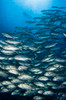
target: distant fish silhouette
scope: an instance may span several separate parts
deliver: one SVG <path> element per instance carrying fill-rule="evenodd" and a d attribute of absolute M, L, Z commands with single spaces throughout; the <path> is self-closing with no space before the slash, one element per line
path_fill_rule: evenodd
<path fill-rule="evenodd" d="M 33 17 L 28 14 L 29 13 L 24 12 L 23 11 L 23 15 L 27 17 L 31 18 Z"/>

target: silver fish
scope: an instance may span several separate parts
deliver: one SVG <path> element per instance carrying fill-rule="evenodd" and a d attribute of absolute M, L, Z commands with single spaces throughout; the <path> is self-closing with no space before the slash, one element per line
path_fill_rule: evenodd
<path fill-rule="evenodd" d="M 14 32 L 6 33 L 2 33 L 4 40 L 2 38 L 0 41 L 0 93 L 4 93 L 12 95 L 16 95 L 21 96 L 19 99 L 21 98 L 22 99 L 24 98 L 25 100 L 29 99 L 36 100 L 65 100 L 66 82 L 66 59 L 66 43 L 65 24 L 65 16 L 66 12 L 61 9 L 65 9 L 66 8 L 56 7 L 51 8 L 53 9 L 47 10 L 42 10 L 43 16 L 33 18 L 33 20 L 26 21 L 32 26 L 16 27 L 16 28 Z"/>

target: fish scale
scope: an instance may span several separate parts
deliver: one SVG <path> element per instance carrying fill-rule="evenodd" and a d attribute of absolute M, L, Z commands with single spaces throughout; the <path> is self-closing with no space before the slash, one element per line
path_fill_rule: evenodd
<path fill-rule="evenodd" d="M 17 35 L 17 31 L 15 34 L 6 33 L 2 33 L 5 39 L 6 40 L 2 40 L 0 44 L 1 44 L 0 49 L 0 93 L 9 93 L 12 95 L 17 95 L 25 97 L 32 97 L 33 99 L 34 100 L 50 100 L 47 98 L 50 98 L 52 100 L 64 100 L 64 99 L 66 95 L 65 93 L 66 89 L 66 67 L 65 61 L 66 62 L 65 58 L 66 52 L 66 48 L 64 48 L 63 44 L 65 44 L 65 40 L 63 43 L 60 42 L 66 38 L 65 33 L 63 33 L 64 30 L 65 29 L 60 26 L 54 24 L 57 24 L 53 21 L 58 21 L 57 19 L 53 20 L 53 18 L 58 17 L 59 19 L 61 15 L 59 14 L 60 12 L 64 14 L 64 13 L 62 10 L 60 11 L 56 9 L 56 11 L 53 7 L 54 10 L 48 10 L 47 12 L 43 10 L 42 13 L 46 15 L 46 16 L 35 18 L 35 20 L 41 20 L 36 24 L 35 28 L 36 32 L 35 31 L 33 35 L 33 32 L 29 33 L 27 32 L 27 27 L 17 27 L 16 30 L 22 30 L 22 32 L 19 32 Z M 63 37 L 63 39 L 61 38 L 59 34 L 60 34 L 59 28 L 62 29 L 62 33 L 61 34 Z M 42 22 L 42 25 L 46 26 L 46 28 L 41 27 L 41 26 L 40 22 Z M 35 23 L 35 21 L 31 21 L 31 23 L 32 25 L 32 22 Z M 59 20 L 62 22 L 63 20 L 64 19 Z M 49 34 L 45 33 L 49 31 Z M 52 11 L 54 13 L 49 13 Z M 31 28 L 28 28 L 29 31 L 30 29 Z M 31 31 L 33 31 L 32 28 L 31 29 Z M 30 23 L 30 21 L 27 22 Z M 52 16 L 50 17 L 47 16 Z M 52 98 L 55 97 L 54 99 Z M 40 27 L 38 27 L 39 25 Z M 60 55 L 61 53 L 61 57 Z M 46 20 L 48 21 L 45 21 Z"/>

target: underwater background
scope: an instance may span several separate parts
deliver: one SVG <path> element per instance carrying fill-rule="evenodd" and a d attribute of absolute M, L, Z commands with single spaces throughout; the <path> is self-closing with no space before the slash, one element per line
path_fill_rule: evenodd
<path fill-rule="evenodd" d="M 41 0 L 1 0 L 0 3 L 0 11 L 1 9 L 0 14 L 0 33 L 3 32 L 13 31 L 15 27 L 20 26 L 21 26 L 25 25 L 25 21 L 31 19 L 36 16 L 40 16 L 41 12 L 41 10 L 46 9 L 44 10 L 49 9 L 53 6 L 59 6 L 57 7 L 64 6 L 65 8 L 66 4 L 66 0 L 59 0 L 61 1 L 57 0 L 46 0 L 48 1 L 44 0 L 39 1 Z M 32 1 L 32 5 L 31 3 Z"/>
<path fill-rule="evenodd" d="M 66 100 L 66 0 L 1 0 L 0 3 L 0 100 Z"/>

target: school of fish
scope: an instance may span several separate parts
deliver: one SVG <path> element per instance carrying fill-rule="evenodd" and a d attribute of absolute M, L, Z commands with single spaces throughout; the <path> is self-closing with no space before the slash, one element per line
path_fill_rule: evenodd
<path fill-rule="evenodd" d="M 63 10 L 66 8 L 62 7 L 52 7 L 52 9 L 50 10 L 44 10 L 40 11 L 44 14 L 42 16 L 33 18 L 33 20 L 32 21 L 28 21 L 26 22 L 30 24 L 30 27 L 26 26 L 27 27 L 16 27 L 16 31 L 8 33 L 2 33 L 4 40 L 2 39 L 0 39 L 0 93 L 9 93 L 12 95 L 16 95 L 28 98 L 32 97 L 32 99 L 30 100 L 65 100 L 66 98 L 66 27 L 66 12 Z M 25 100 L 27 100 L 26 98 Z"/>

